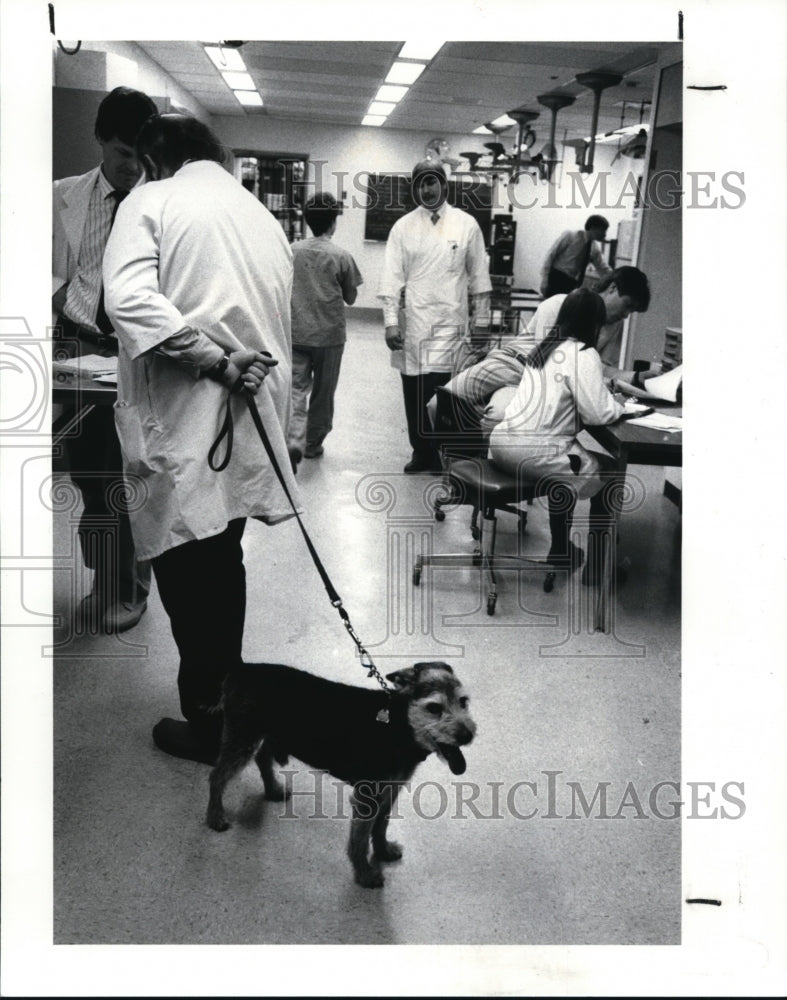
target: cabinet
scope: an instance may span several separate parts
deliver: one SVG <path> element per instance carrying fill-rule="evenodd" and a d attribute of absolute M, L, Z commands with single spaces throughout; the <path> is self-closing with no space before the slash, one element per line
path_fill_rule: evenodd
<path fill-rule="evenodd" d="M 234 174 L 241 183 L 264 204 L 279 221 L 289 242 L 295 242 L 308 236 L 303 215 L 303 206 L 306 196 L 307 183 L 305 179 L 308 157 L 304 154 L 270 153 L 245 150 L 235 150 Z"/>

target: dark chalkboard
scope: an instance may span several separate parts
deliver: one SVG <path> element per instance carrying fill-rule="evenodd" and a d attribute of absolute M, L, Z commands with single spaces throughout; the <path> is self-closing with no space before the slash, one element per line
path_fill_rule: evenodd
<path fill-rule="evenodd" d="M 364 239 L 385 242 L 394 223 L 401 217 L 416 207 L 410 193 L 410 174 L 368 174 L 366 182 L 366 214 Z M 451 177 L 448 183 L 448 203 L 466 211 L 475 218 L 481 229 L 485 243 L 489 245 L 492 211 L 492 185 L 483 183 L 475 178 L 464 178 Z"/>

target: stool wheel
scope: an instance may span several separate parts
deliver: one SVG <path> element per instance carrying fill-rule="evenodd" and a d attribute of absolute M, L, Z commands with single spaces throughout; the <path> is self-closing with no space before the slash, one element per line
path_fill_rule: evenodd
<path fill-rule="evenodd" d="M 554 587 L 555 573 L 553 572 L 548 572 L 545 577 L 543 587 L 544 592 L 548 593 L 552 592 Z"/>
<path fill-rule="evenodd" d="M 489 594 L 487 601 L 487 614 L 492 617 L 495 613 L 497 594 Z"/>
<path fill-rule="evenodd" d="M 441 522 L 445 520 L 446 514 L 440 507 L 435 509 L 434 516 L 436 521 Z"/>

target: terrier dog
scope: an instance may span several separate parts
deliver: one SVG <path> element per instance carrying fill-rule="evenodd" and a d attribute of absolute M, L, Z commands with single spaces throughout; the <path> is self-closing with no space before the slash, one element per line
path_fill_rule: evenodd
<path fill-rule="evenodd" d="M 221 799 L 227 784 L 254 756 L 269 801 L 286 799 L 286 791 L 274 768 L 274 761 L 283 766 L 291 755 L 311 767 L 321 769 L 352 785 L 352 816 L 348 852 L 357 884 L 372 889 L 385 883 L 379 862 L 400 860 L 402 847 L 386 838 L 389 816 L 402 782 L 409 780 L 419 763 L 435 752 L 443 758 L 454 774 L 462 774 L 467 767 L 460 747 L 470 743 L 477 729 L 468 711 L 469 699 L 448 663 L 424 662 L 386 675 L 395 687 L 391 693 L 328 681 L 298 669 L 278 664 L 245 664 L 231 669 L 225 681 L 223 697 L 224 726 L 219 757 L 210 776 L 210 794 L 206 819 L 209 827 L 220 832 L 229 828 Z"/>

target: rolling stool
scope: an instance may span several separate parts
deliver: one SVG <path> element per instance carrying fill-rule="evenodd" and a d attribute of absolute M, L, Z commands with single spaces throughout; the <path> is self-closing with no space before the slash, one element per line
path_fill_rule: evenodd
<path fill-rule="evenodd" d="M 516 555 L 495 555 L 497 511 L 502 510 L 518 514 L 520 533 L 525 529 L 527 514 L 512 505 L 525 501 L 531 501 L 536 494 L 536 483 L 523 482 L 500 470 L 486 458 L 459 458 L 450 460 L 446 472 L 449 496 L 438 499 L 435 505 L 435 519 L 443 521 L 446 513 L 441 509 L 444 504 L 473 504 L 473 518 L 471 528 L 474 539 L 479 543 L 473 553 L 420 554 L 416 559 L 412 580 L 415 586 L 419 586 L 424 565 L 451 567 L 479 566 L 488 581 L 487 614 L 494 615 L 497 601 L 496 567 L 512 569 L 538 569 L 549 567 L 543 585 L 545 592 L 551 592 L 554 586 L 555 569 L 570 568 L 568 557 L 564 568 L 556 562 Z M 477 520 L 479 511 L 482 515 L 480 525 Z"/>

